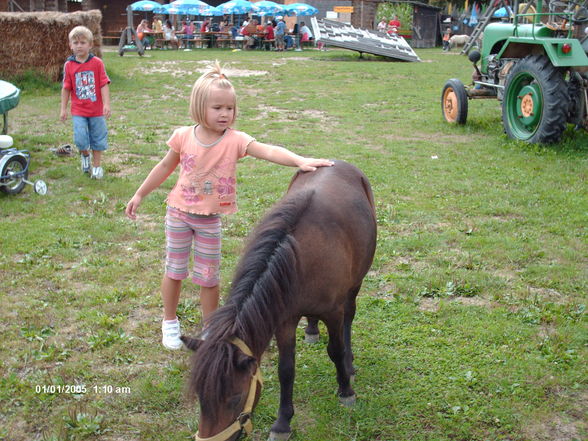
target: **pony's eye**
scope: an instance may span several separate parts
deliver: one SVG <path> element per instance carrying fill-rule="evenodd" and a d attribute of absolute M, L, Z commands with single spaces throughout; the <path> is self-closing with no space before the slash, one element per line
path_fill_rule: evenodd
<path fill-rule="evenodd" d="M 234 409 L 238 407 L 241 403 L 242 399 L 242 395 L 241 394 L 237 394 L 232 396 L 231 396 L 228 401 L 228 406 L 232 409 Z"/>

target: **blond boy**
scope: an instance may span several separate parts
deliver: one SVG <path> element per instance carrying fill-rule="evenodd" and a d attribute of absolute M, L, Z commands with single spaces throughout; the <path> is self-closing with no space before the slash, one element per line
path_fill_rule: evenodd
<path fill-rule="evenodd" d="M 71 95 L 71 111 L 74 134 L 74 141 L 81 155 L 81 168 L 84 173 L 89 173 L 91 178 L 99 179 L 103 177 L 104 172 L 101 166 L 102 153 L 108 148 L 106 119 L 111 115 L 109 86 L 110 80 L 107 75 L 102 60 L 90 53 L 92 47 L 93 35 L 89 29 L 83 26 L 76 26 L 69 34 L 69 44 L 73 54 L 66 61 L 64 67 L 63 85 L 61 95 L 61 104 L 60 119 L 66 122 L 68 103 Z"/>

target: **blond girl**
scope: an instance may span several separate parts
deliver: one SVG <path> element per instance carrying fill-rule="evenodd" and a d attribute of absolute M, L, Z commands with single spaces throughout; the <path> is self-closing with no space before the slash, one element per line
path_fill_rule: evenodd
<path fill-rule="evenodd" d="M 143 199 L 162 184 L 179 165 L 180 169 L 178 180 L 168 196 L 165 222 L 167 246 L 166 265 L 161 287 L 163 303 L 162 342 L 167 349 L 178 349 L 182 346 L 180 325 L 176 313 L 180 295 L 182 280 L 188 277 L 188 266 L 193 247 L 193 262 L 192 281 L 200 286 L 200 304 L 204 321 L 218 307 L 220 290 L 221 216 L 237 212 L 236 193 L 236 162 L 247 155 L 285 166 L 299 167 L 302 171 L 311 172 L 322 166 L 332 166 L 332 161 L 302 157 L 284 148 L 261 143 L 245 133 L 232 128 L 237 116 L 237 100 L 235 90 L 218 61 L 194 83 L 190 99 L 190 114 L 196 125 L 177 128 L 167 142 L 169 149 L 166 155 L 153 169 L 128 203 L 125 212 L 129 218 L 135 220 L 137 211 Z"/>

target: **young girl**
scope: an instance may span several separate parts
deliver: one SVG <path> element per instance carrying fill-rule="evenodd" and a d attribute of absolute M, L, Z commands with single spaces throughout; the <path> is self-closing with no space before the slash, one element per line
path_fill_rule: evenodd
<path fill-rule="evenodd" d="M 170 148 L 166 155 L 152 170 L 127 205 L 125 212 L 129 218 L 135 220 L 137 210 L 143 199 L 166 180 L 179 164 L 180 170 L 178 181 L 167 197 L 168 208 L 165 221 L 167 244 L 166 269 L 161 285 L 164 313 L 162 325 L 162 343 L 168 349 L 178 349 L 182 346 L 180 326 L 176 313 L 180 295 L 182 280 L 188 277 L 188 266 L 192 241 L 194 245 L 193 281 L 200 286 L 200 299 L 203 321 L 219 306 L 219 276 L 221 241 L 221 215 L 236 213 L 236 164 L 239 159 L 248 155 L 282 165 L 297 167 L 304 171 L 311 172 L 322 166 L 332 166 L 332 161 L 302 157 L 284 148 L 261 143 L 245 133 L 231 128 L 237 116 L 237 106 L 235 90 L 217 62 L 194 83 L 190 99 L 190 114 L 196 125 L 176 129 L 167 143 Z"/>

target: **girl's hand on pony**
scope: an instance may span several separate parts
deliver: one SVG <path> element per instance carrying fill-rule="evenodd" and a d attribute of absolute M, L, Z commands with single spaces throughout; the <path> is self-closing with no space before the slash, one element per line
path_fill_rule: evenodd
<path fill-rule="evenodd" d="M 319 167 L 329 167 L 334 165 L 334 162 L 330 160 L 324 159 L 304 158 L 298 166 L 301 170 L 306 172 L 309 171 L 315 171 Z"/>

